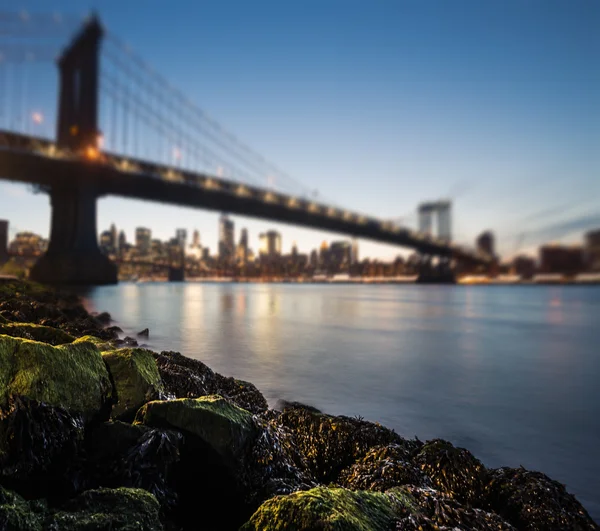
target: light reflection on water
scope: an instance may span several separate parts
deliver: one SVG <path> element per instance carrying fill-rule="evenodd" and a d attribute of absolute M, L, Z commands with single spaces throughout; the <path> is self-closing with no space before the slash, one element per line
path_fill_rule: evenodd
<path fill-rule="evenodd" d="M 393 428 L 403 435 L 426 439 L 440 436 L 470 449 L 489 466 L 520 465 L 539 470 L 562 482 L 583 501 L 596 520 L 600 520 L 600 461 L 597 457 L 597 446 L 600 441 L 600 327 L 600 287 L 430 286 L 354 286 L 251 284 L 146 283 L 96 288 L 88 296 L 88 302 L 98 311 L 109 311 L 127 333 L 150 328 L 149 346 L 156 350 L 175 350 L 204 361 L 216 371 L 254 382 L 273 405 L 280 398 L 305 402 L 334 414 L 360 415 Z"/>

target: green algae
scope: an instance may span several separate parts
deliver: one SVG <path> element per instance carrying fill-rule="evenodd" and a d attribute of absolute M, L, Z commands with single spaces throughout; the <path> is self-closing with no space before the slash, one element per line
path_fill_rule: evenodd
<path fill-rule="evenodd" d="M 11 531 L 43 531 L 43 514 L 38 511 L 45 509 L 44 505 L 37 502 L 27 502 L 19 495 L 0 486 L 0 529 Z"/>
<path fill-rule="evenodd" d="M 300 491 L 284 496 L 277 496 L 267 501 L 255 512 L 247 523 L 242 526 L 241 531 L 298 531 L 317 529 L 325 531 L 387 531 L 391 529 L 402 510 L 413 510 L 412 501 L 408 496 L 390 496 L 384 493 L 363 491 L 352 491 L 341 488 L 318 487 L 307 491 Z"/>
<path fill-rule="evenodd" d="M 76 344 L 86 343 L 90 343 L 96 346 L 98 350 L 102 352 L 112 350 L 114 349 L 113 345 L 109 341 L 97 337 L 92 335 L 85 335 L 74 340 L 73 343 Z"/>
<path fill-rule="evenodd" d="M 152 352 L 142 348 L 125 348 L 116 350 L 102 352 L 102 356 L 107 365 L 115 386 L 117 402 L 112 411 L 113 417 L 117 418 L 130 415 L 133 417 L 138 409 L 147 402 L 159 398 L 163 393 L 163 387 L 160 375 Z"/>
<path fill-rule="evenodd" d="M 87 491 L 67 503 L 62 510 L 55 513 L 47 519 L 44 529 L 51 531 L 150 531 L 163 531 L 163 526 L 160 519 L 160 507 L 156 499 L 153 495 L 142 489 L 128 488 L 121 487 L 113 489 L 103 488 Z"/>
<path fill-rule="evenodd" d="M 65 344 L 73 342 L 75 338 L 69 334 L 59 329 L 53 327 L 40 325 L 32 323 L 20 323 L 12 322 L 0 323 L 0 334 L 23 338 L 50 344 L 55 345 Z"/>
<path fill-rule="evenodd" d="M 146 404 L 138 411 L 134 422 L 158 428 L 170 428 L 187 432 L 197 436 L 211 447 L 220 455 L 228 461 L 239 456 L 246 445 L 257 433 L 257 428 L 251 413 L 238 407 L 217 395 L 209 395 L 193 399 L 179 399 L 168 401 L 153 401 Z"/>
<path fill-rule="evenodd" d="M 108 372 L 98 349 L 89 343 L 71 344 L 56 346 L 0 334 L 0 407 L 6 407 L 11 396 L 21 396 L 54 406 L 62 407 L 72 413 L 82 413 L 88 420 L 102 410 L 112 390 Z"/>

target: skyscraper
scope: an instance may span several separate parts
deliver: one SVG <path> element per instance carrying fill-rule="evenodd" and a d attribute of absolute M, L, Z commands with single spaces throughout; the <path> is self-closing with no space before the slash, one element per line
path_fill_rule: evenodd
<path fill-rule="evenodd" d="M 201 247 L 200 238 L 200 234 L 198 230 L 194 230 L 193 235 L 191 247 L 195 248 L 199 248 Z"/>
<path fill-rule="evenodd" d="M 119 250 L 121 252 L 124 250 L 127 244 L 126 236 L 124 231 L 122 229 L 119 234 L 118 240 Z"/>
<path fill-rule="evenodd" d="M 281 234 L 276 231 L 267 231 L 269 232 L 259 234 L 259 238 L 260 242 L 259 253 L 262 256 L 268 257 L 272 259 L 281 255 Z"/>
<path fill-rule="evenodd" d="M 223 215 L 219 221 L 219 259 L 225 263 L 232 263 L 234 256 L 234 222 L 228 219 L 227 215 Z"/>
<path fill-rule="evenodd" d="M 118 250 L 119 245 L 118 238 L 117 229 L 114 223 L 112 223 L 110 229 L 110 236 L 111 242 L 110 241 L 111 252 L 115 254 Z"/>
<path fill-rule="evenodd" d="M 136 247 L 140 255 L 145 255 L 149 254 L 151 246 L 151 230 L 147 228 L 142 227 L 138 227 L 136 230 Z"/>
<path fill-rule="evenodd" d="M 181 248 L 185 248 L 186 241 L 187 237 L 187 230 L 185 229 L 176 229 L 176 239 L 178 243 Z"/>
<path fill-rule="evenodd" d="M 451 205 L 450 201 L 441 201 L 437 203 L 437 219 L 438 229 L 437 234 L 438 238 L 443 240 L 447 242 L 451 242 Z"/>
<path fill-rule="evenodd" d="M 246 264 L 248 260 L 248 233 L 246 228 L 243 228 L 241 231 L 240 241 L 238 247 L 238 258 L 242 264 Z"/>

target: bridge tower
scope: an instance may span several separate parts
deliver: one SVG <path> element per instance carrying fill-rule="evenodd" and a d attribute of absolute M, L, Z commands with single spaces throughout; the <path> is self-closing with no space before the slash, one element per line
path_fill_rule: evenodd
<path fill-rule="evenodd" d="M 93 285 L 117 283 L 117 268 L 99 249 L 97 239 L 97 199 L 100 194 L 93 184 L 85 181 L 82 176 L 81 182 L 74 186 L 64 187 L 53 185 L 49 191 L 51 206 L 51 226 L 48 250 L 31 269 L 30 276 L 33 280 L 50 284 Z M 86 24 L 58 60 L 59 76 L 59 87 L 57 133 L 57 143 L 60 148 L 82 153 L 88 150 L 96 150 L 98 146 L 98 96 L 99 54 L 103 31 L 98 19 L 95 15 Z"/>

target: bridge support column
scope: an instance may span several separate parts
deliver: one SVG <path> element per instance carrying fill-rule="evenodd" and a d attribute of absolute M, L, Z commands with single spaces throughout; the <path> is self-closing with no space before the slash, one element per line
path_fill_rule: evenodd
<path fill-rule="evenodd" d="M 421 257 L 421 261 L 418 267 L 419 274 L 417 279 L 417 283 L 444 284 L 452 284 L 456 283 L 456 278 L 451 266 L 451 260 L 447 257 L 439 257 L 436 264 L 433 264 L 431 256 L 426 255 Z"/>
<path fill-rule="evenodd" d="M 31 279 L 42 283 L 64 285 L 92 285 L 113 284 L 117 282 L 117 267 L 100 250 L 97 243 L 96 210 L 97 194 L 92 188 L 84 186 L 66 189 L 54 188 L 50 191 L 51 209 L 51 230 L 48 251 L 39 259 L 30 272 Z"/>

